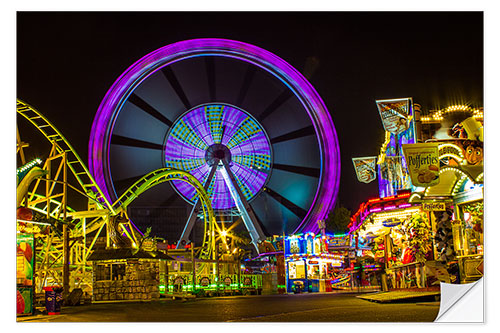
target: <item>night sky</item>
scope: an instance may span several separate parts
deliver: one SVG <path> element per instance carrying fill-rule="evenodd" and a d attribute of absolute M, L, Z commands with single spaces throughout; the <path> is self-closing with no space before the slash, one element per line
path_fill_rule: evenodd
<path fill-rule="evenodd" d="M 377 156 L 385 134 L 375 103 L 376 99 L 410 97 L 425 110 L 442 108 L 457 103 L 465 103 L 475 107 L 483 107 L 483 14 L 479 12 L 343 12 L 297 13 L 228 12 L 224 13 L 208 12 L 100 13 L 88 12 L 55 13 L 17 12 L 17 97 L 39 110 L 58 128 L 74 147 L 83 160 L 87 162 L 89 134 L 94 116 L 105 93 L 122 72 L 141 57 L 167 44 L 191 38 L 228 38 L 250 43 L 274 53 L 303 73 L 311 59 L 316 59 L 319 65 L 310 79 L 329 110 L 337 131 L 341 154 L 342 165 L 339 202 L 355 212 L 360 203 L 378 195 L 377 181 L 367 184 L 357 182 L 351 157 Z M 40 154 L 44 148 L 37 148 L 37 142 L 30 142 L 32 146 L 27 151 L 29 160 L 32 154 Z M 19 123 L 22 138 L 29 142 L 30 136 Z"/>

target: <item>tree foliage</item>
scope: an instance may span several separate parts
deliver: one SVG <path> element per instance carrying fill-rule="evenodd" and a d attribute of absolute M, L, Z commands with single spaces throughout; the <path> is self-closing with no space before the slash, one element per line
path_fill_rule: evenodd
<path fill-rule="evenodd" d="M 330 212 L 326 220 L 326 229 L 332 232 L 342 233 L 347 231 L 347 227 L 350 222 L 351 215 L 351 211 L 346 208 L 341 204 L 337 204 L 334 210 L 330 211 Z"/>

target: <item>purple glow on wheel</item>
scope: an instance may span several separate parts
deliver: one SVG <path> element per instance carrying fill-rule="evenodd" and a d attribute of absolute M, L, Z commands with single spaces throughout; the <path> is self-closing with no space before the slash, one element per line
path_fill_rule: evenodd
<path fill-rule="evenodd" d="M 98 109 L 91 130 L 89 146 L 89 168 L 101 190 L 113 202 L 117 196 L 114 189 L 109 166 L 109 147 L 115 121 L 123 105 L 130 94 L 148 77 L 161 68 L 182 60 L 200 56 L 220 56 L 241 60 L 259 67 L 273 75 L 287 85 L 300 101 L 309 115 L 314 126 L 320 147 L 321 159 L 321 170 L 320 181 L 313 201 L 307 214 L 295 231 L 307 231 L 318 232 L 317 220 L 325 218 L 335 202 L 338 192 L 340 173 L 340 154 L 337 136 L 331 117 L 321 98 L 313 87 L 298 71 L 285 61 L 272 53 L 253 45 L 233 40 L 215 39 L 197 39 L 182 41 L 165 46 L 152 52 L 140 59 L 126 70 L 114 83 L 103 99 Z"/>
<path fill-rule="evenodd" d="M 253 117 L 238 108 L 223 104 L 207 104 L 191 110 L 179 118 L 173 125 L 168 136 L 165 149 L 165 161 L 166 167 L 171 167 L 189 172 L 205 185 L 211 169 L 207 157 L 213 157 L 217 152 L 224 153 L 223 147 L 227 153 L 219 157 L 225 156 L 244 196 L 249 201 L 258 193 L 265 183 L 270 171 L 271 163 L 271 150 L 269 142 L 262 128 Z M 228 188 L 220 172 L 216 172 L 212 181 L 207 191 L 211 199 L 213 208 L 217 210 L 228 209 L 236 207 Z M 182 181 L 173 181 L 173 185 L 188 202 L 194 203 L 197 197 L 196 190 Z"/>

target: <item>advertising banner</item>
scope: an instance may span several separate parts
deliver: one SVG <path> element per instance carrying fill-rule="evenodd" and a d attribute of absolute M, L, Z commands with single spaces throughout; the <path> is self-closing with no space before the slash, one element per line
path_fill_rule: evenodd
<path fill-rule="evenodd" d="M 17 309 L 17 315 L 25 315 L 32 314 L 33 310 L 33 297 L 34 275 L 35 255 L 34 251 L 35 247 L 33 234 L 18 234 L 16 244 L 16 273 L 17 295 L 16 299 Z"/>
<path fill-rule="evenodd" d="M 402 99 L 379 100 L 376 101 L 377 106 L 385 130 L 391 133 L 397 134 L 401 133 L 406 130 L 410 127 L 410 116 L 411 98 L 400 98 Z"/>
<path fill-rule="evenodd" d="M 375 100 L 386 132 L 386 139 L 381 149 L 381 153 L 378 158 L 378 162 L 379 196 L 382 198 L 397 195 L 398 191 L 412 189 L 413 185 L 411 181 L 409 173 L 406 166 L 406 161 L 402 149 L 402 145 L 416 143 L 416 138 L 415 121 L 413 113 L 412 98 L 398 98 L 400 99 L 382 100 Z"/>
<path fill-rule="evenodd" d="M 409 144 L 403 145 L 403 149 L 407 165 L 413 185 L 420 187 L 427 187 L 439 184 L 439 164 L 440 166 L 439 158 L 438 143 L 420 143 L 418 144 Z"/>
<path fill-rule="evenodd" d="M 16 276 L 17 284 L 23 286 L 29 287 L 33 286 L 33 279 L 34 257 L 34 239 L 33 235 L 29 234 L 19 234 L 17 237 L 16 262 Z"/>
<path fill-rule="evenodd" d="M 449 166 L 457 166 L 461 165 L 474 166 L 478 166 L 483 165 L 483 143 L 477 140 L 461 139 L 457 139 L 455 140 L 448 140 L 439 142 L 439 150 L 440 160 L 445 164 Z"/>
<path fill-rule="evenodd" d="M 33 313 L 33 299 L 34 297 L 33 292 L 33 288 L 31 287 L 18 287 L 16 293 L 16 314 L 19 315 L 29 315 Z"/>
<path fill-rule="evenodd" d="M 408 189 L 410 185 L 410 180 L 407 169 L 404 166 L 401 156 L 386 156 L 383 162 L 379 164 L 379 187 L 385 186 L 385 190 L 380 192 L 383 193 L 383 197 L 394 195 L 396 195 L 398 190 L 403 189 Z"/>
<path fill-rule="evenodd" d="M 377 157 L 362 157 L 358 158 L 352 158 L 358 181 L 365 183 L 369 183 L 376 179 L 376 163 Z"/>

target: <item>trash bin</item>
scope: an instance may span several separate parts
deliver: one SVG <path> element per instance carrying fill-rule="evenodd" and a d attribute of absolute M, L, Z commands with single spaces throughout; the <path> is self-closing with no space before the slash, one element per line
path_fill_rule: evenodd
<path fill-rule="evenodd" d="M 294 281 L 293 286 L 294 284 L 294 293 L 301 293 L 303 288 L 303 282 L 301 281 Z"/>
<path fill-rule="evenodd" d="M 56 287 L 50 286 L 48 287 L 44 287 L 43 289 L 45 292 L 45 304 L 47 311 L 48 315 L 56 315 L 60 314 L 60 312 L 62 301 L 62 292 L 63 288 L 59 287 Z"/>

